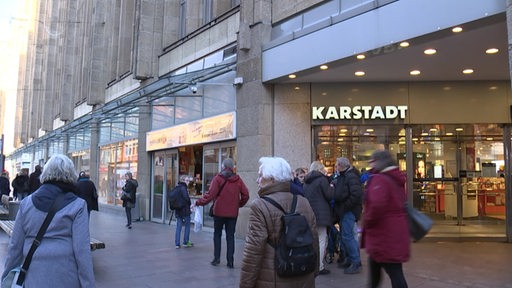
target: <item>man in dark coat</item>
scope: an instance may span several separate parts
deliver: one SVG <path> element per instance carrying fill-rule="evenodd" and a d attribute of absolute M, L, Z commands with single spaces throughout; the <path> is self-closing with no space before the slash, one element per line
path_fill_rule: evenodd
<path fill-rule="evenodd" d="M 77 196 L 85 200 L 87 204 L 89 215 L 92 210 L 98 211 L 98 197 L 97 190 L 94 183 L 90 179 L 89 175 L 87 175 L 84 171 L 80 171 L 78 180 L 76 184 L 77 188 Z"/>
<path fill-rule="evenodd" d="M 1 201 L 2 205 L 6 208 L 8 207 L 9 199 L 9 195 L 11 191 L 10 186 L 10 182 L 8 176 L 7 171 L 3 171 L 0 176 L 0 193 Z"/>
<path fill-rule="evenodd" d="M 12 186 L 14 190 L 14 194 L 15 198 L 20 201 L 29 195 L 29 182 L 28 169 L 24 168 L 23 168 L 18 174 L 12 182 Z"/>
<path fill-rule="evenodd" d="M 339 173 L 339 177 L 335 181 L 335 209 L 336 213 L 340 218 L 342 242 L 345 253 L 345 262 L 339 263 L 341 268 L 345 268 L 344 274 L 355 274 L 361 272 L 361 262 L 359 250 L 359 245 L 357 239 L 357 233 L 354 228 L 362 213 L 362 200 L 363 194 L 359 171 L 353 167 L 348 159 L 343 156 L 337 159 L 337 169 Z"/>
<path fill-rule="evenodd" d="M 29 175 L 29 187 L 30 193 L 32 193 L 36 191 L 41 185 L 40 178 L 41 172 L 42 174 L 42 169 L 40 165 L 36 165 L 35 167 L 35 171 Z"/>

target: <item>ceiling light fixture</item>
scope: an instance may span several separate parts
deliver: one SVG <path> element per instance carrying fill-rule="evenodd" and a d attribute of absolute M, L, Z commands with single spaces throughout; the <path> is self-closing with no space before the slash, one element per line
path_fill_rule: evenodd
<path fill-rule="evenodd" d="M 415 76 L 422 74 L 421 73 L 421 71 L 419 70 L 412 70 L 411 72 L 410 70 L 410 75 Z"/>
<path fill-rule="evenodd" d="M 437 54 L 435 53 L 437 52 L 436 49 L 430 48 L 425 50 L 424 49 L 424 54 L 429 55 Z"/>
<path fill-rule="evenodd" d="M 490 48 L 486 50 L 486 54 L 495 54 L 499 52 L 499 49 L 497 48 Z"/>
<path fill-rule="evenodd" d="M 470 74 L 474 73 L 474 70 L 469 68 L 465 69 L 461 72 L 464 74 Z"/>
<path fill-rule="evenodd" d="M 320 68 L 322 70 L 327 70 L 328 68 L 328 66 L 326 65 L 321 65 Z"/>
<path fill-rule="evenodd" d="M 366 58 L 367 57 L 363 54 L 360 54 L 355 57 L 360 60 L 361 60 Z"/>
<path fill-rule="evenodd" d="M 464 130 L 463 128 L 456 128 L 455 131 L 460 132 Z"/>
<path fill-rule="evenodd" d="M 291 79 L 295 79 L 297 76 L 295 74 L 291 74 L 287 76 L 289 77 L 287 78 Z"/>
<path fill-rule="evenodd" d="M 453 29 L 452 27 L 452 32 L 457 33 L 462 32 L 463 31 L 462 27 L 454 27 Z"/>
<path fill-rule="evenodd" d="M 409 42 L 405 41 L 404 41 L 400 43 L 399 46 L 405 48 L 405 47 L 409 47 L 410 46 Z"/>
<path fill-rule="evenodd" d="M 366 129 L 366 132 L 374 132 L 374 129 L 370 128 Z"/>
<path fill-rule="evenodd" d="M 453 133 L 452 132 L 448 132 L 447 131 L 446 136 L 453 136 Z"/>
<path fill-rule="evenodd" d="M 365 75 L 365 72 L 363 71 L 357 71 L 353 74 L 356 74 L 354 75 L 360 77 Z"/>

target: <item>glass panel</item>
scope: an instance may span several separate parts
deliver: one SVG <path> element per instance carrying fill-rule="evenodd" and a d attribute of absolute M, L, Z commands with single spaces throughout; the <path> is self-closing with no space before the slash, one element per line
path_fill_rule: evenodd
<path fill-rule="evenodd" d="M 153 183 L 152 187 L 153 187 L 152 195 L 153 199 L 152 204 L 153 202 L 152 215 L 152 220 L 163 219 L 162 206 L 164 186 L 164 156 L 165 156 L 163 152 L 158 152 L 160 153 L 155 153 L 154 157 L 153 176 Z"/>
<path fill-rule="evenodd" d="M 236 109 L 236 90 L 232 83 L 233 80 L 237 73 L 233 71 L 222 75 L 218 77 L 213 78 L 205 82 L 204 89 L 204 116 L 207 117 L 233 111 Z M 211 85 L 207 84 L 211 83 Z"/>
<path fill-rule="evenodd" d="M 340 9 L 339 5 L 339 1 L 327 1 L 326 3 L 308 11 L 304 14 L 303 21 L 303 27 L 306 27 L 328 18 L 335 15 L 339 14 Z"/>
<path fill-rule="evenodd" d="M 220 171 L 219 152 L 218 148 L 213 149 L 204 149 L 203 153 L 204 157 L 203 163 L 204 171 L 204 177 L 203 184 L 205 193 L 208 193 L 213 177 Z M 204 207 L 204 220 L 203 224 L 207 227 L 213 227 L 213 218 L 208 215 L 208 211 L 212 204 L 212 202 L 205 206 Z"/>
<path fill-rule="evenodd" d="M 179 124 L 188 122 L 193 120 L 200 119 L 202 115 L 202 101 L 201 97 L 180 97 L 176 99 L 176 115 L 175 124 Z"/>
<path fill-rule="evenodd" d="M 174 104 L 175 98 L 173 97 L 165 97 L 160 99 L 153 102 L 154 106 L 152 108 L 152 129 L 155 130 L 171 126 L 174 124 L 174 108 L 175 102 Z"/>
<path fill-rule="evenodd" d="M 502 129 L 494 124 L 485 124 L 481 125 L 421 125 L 413 127 L 413 142 L 415 173 L 413 189 L 413 205 L 435 219 L 435 224 L 431 234 L 465 236 L 477 236 L 482 234 L 505 235 L 505 184 L 502 175 L 504 160 Z"/>
<path fill-rule="evenodd" d="M 397 155 L 405 153 L 405 131 L 400 125 L 392 126 L 321 126 L 313 128 L 315 137 L 314 144 L 316 148 L 316 159 L 322 162 L 325 166 L 329 175 L 333 173 L 335 168 L 336 158 L 341 157 L 346 157 L 352 161 L 352 165 L 359 170 L 363 168 L 368 169 L 368 161 L 372 152 L 378 149 L 388 149 Z"/>

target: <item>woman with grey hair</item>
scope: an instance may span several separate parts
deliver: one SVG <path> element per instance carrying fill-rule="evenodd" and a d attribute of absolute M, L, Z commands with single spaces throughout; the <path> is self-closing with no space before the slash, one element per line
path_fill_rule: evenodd
<path fill-rule="evenodd" d="M 12 236 L 9 243 L 2 279 L 14 268 L 21 266 L 47 214 L 58 196 L 60 205 L 33 257 L 25 278 L 24 287 L 95 287 L 90 241 L 87 205 L 85 201 L 75 195 L 75 183 L 78 177 L 77 173 L 72 162 L 66 155 L 56 154 L 51 157 L 46 164 L 40 177 L 42 184 L 37 190 L 22 201 L 18 211 Z"/>
<path fill-rule="evenodd" d="M 243 255 L 240 282 L 239 287 L 275 287 L 306 288 L 315 287 L 315 272 L 295 277 L 280 277 L 274 268 L 275 250 L 269 243 L 276 243 L 280 233 L 282 212 L 264 199 L 259 198 L 254 200 L 250 208 L 248 227 Z M 292 175 L 290 166 L 285 159 L 278 157 L 263 157 L 259 159 L 260 164 L 257 181 L 259 187 L 258 196 L 272 199 L 281 205 L 285 211 L 290 211 L 294 195 L 290 192 L 290 182 Z M 296 211 L 305 216 L 313 234 L 315 251 L 318 250 L 318 237 L 314 212 L 306 198 L 297 195 Z"/>
<path fill-rule="evenodd" d="M 390 152 L 383 150 L 378 150 L 373 153 L 369 162 L 371 169 L 371 175 L 365 189 L 363 220 L 362 247 L 367 250 L 370 283 L 369 287 L 378 287 L 381 279 L 381 269 L 389 275 L 393 288 L 408 288 L 402 269 L 402 263 L 408 261 L 410 256 L 410 238 L 408 228 L 408 222 L 404 205 L 406 201 L 406 193 L 405 189 L 406 177 L 404 173 L 400 171 L 395 160 Z"/>

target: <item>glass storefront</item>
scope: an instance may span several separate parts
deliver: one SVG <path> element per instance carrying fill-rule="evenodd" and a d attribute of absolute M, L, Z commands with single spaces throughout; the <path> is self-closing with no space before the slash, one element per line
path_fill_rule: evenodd
<path fill-rule="evenodd" d="M 152 201 L 151 214 L 151 221 L 156 222 L 163 223 L 171 218 L 171 212 L 168 208 L 168 206 L 165 192 L 175 187 L 181 175 L 187 175 L 195 181 L 190 183 L 188 189 L 192 202 L 201 197 L 204 192 L 208 190 L 212 179 L 220 170 L 222 161 L 227 158 L 236 159 L 236 151 L 234 142 L 227 142 L 223 143 L 185 146 L 173 149 L 158 151 L 153 154 L 153 165 L 152 172 L 153 176 L 151 197 Z M 208 227 L 213 227 L 213 219 L 205 213 L 203 226 Z M 209 206 L 205 206 L 204 211 L 208 211 Z"/>
<path fill-rule="evenodd" d="M 408 176 L 413 178 L 413 186 L 409 193 L 415 207 L 431 216 L 436 222 L 430 235 L 468 237 L 480 235 L 505 236 L 505 194 L 503 129 L 495 124 L 471 124 L 459 125 L 452 124 L 448 125 L 391 125 L 381 126 L 375 125 L 317 126 L 313 127 L 316 159 L 322 161 L 332 174 L 337 157 L 348 157 L 356 169 L 369 168 L 368 161 L 371 153 L 377 149 L 387 149 L 396 154 L 400 169 L 406 172 Z M 410 129 L 412 136 L 410 143 L 413 167 L 408 169 L 406 155 L 406 129 Z"/>
<path fill-rule="evenodd" d="M 100 147 L 99 172 L 99 183 L 98 187 L 99 197 L 99 202 L 101 203 L 113 205 L 122 205 L 120 197 L 125 180 L 125 173 L 129 171 L 132 172 L 134 178 L 137 178 L 137 160 L 138 156 L 137 151 L 138 143 L 138 139 L 128 140 L 129 141 L 120 142 Z"/>

